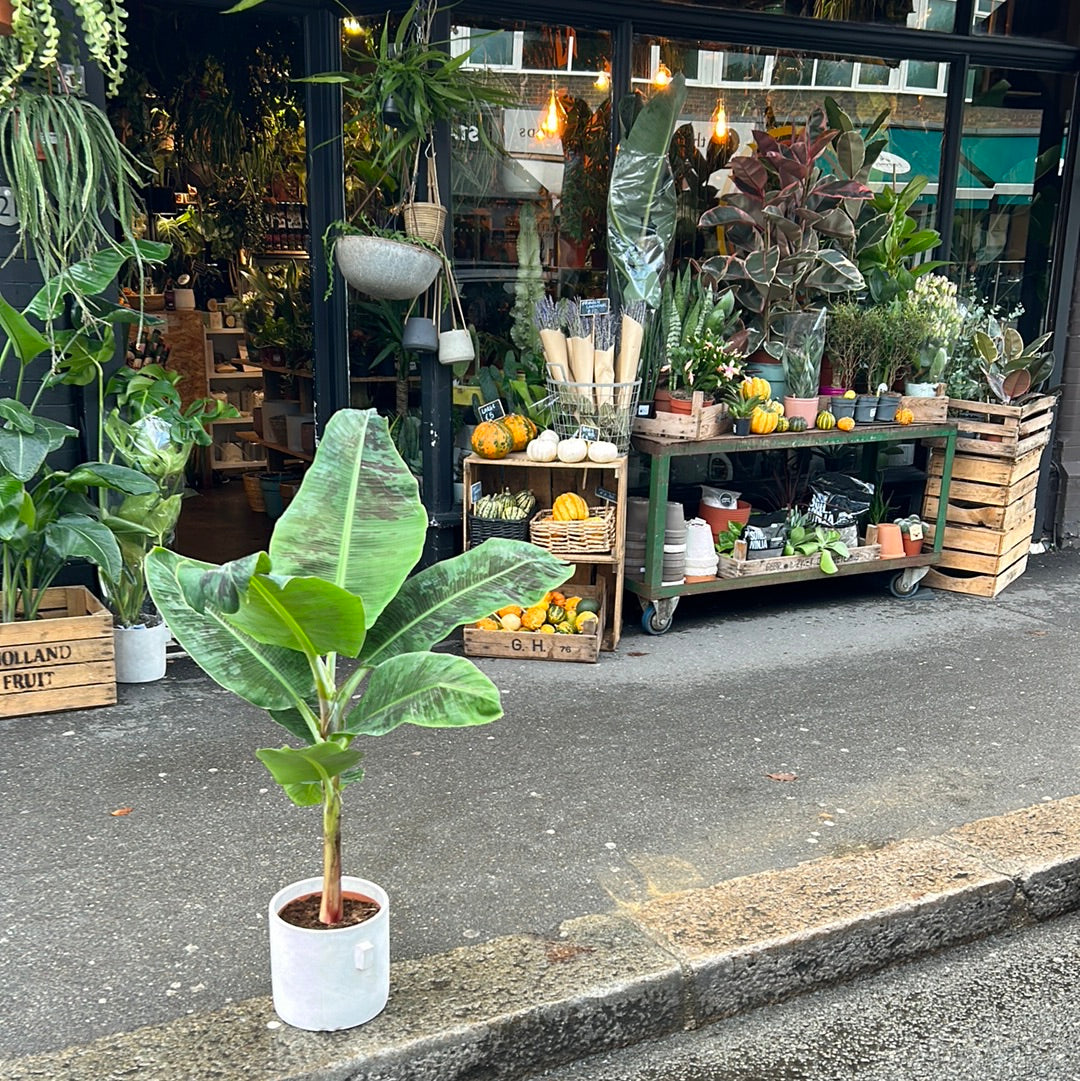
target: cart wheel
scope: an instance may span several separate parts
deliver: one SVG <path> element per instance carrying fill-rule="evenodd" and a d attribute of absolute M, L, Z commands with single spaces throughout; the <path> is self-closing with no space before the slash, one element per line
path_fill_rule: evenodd
<path fill-rule="evenodd" d="M 662 635 L 670 629 L 673 621 L 673 612 L 664 618 L 658 614 L 653 603 L 649 603 L 644 609 L 641 622 L 643 630 L 649 635 Z"/>
<path fill-rule="evenodd" d="M 890 580 L 889 589 L 891 595 L 899 599 L 906 600 L 913 598 L 920 588 L 920 582 L 916 581 L 912 583 L 905 588 L 905 572 L 901 571 L 893 576 Z"/>

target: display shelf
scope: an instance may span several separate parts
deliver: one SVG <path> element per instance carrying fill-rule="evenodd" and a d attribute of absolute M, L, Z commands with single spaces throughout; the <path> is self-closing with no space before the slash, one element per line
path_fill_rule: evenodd
<path fill-rule="evenodd" d="M 296 451 L 286 445 L 279 444 L 262 439 L 257 439 L 256 442 L 270 450 L 281 454 L 287 458 L 291 458 L 309 463 L 314 460 L 314 455 L 303 451 Z"/>
<path fill-rule="evenodd" d="M 254 422 L 252 414 L 241 414 L 240 416 L 234 417 L 225 417 L 216 419 L 213 423 L 216 425 L 221 425 L 225 426 L 232 425 L 241 425 L 245 424 L 250 425 Z"/>
<path fill-rule="evenodd" d="M 577 567 L 570 581 L 591 586 L 599 578 L 603 578 L 611 604 L 611 616 L 604 631 L 602 649 L 609 652 L 617 648 L 621 633 L 621 613 L 624 583 L 624 553 L 625 513 L 628 477 L 627 458 L 623 456 L 610 463 L 593 463 L 533 462 L 521 451 L 499 459 L 487 459 L 471 453 L 463 460 L 464 502 L 462 509 L 464 543 L 468 545 L 468 518 L 473 503 L 471 486 L 479 480 L 484 491 L 531 489 L 536 497 L 539 509 L 550 509 L 556 497 L 564 492 L 574 492 L 583 496 L 591 506 L 599 500 L 612 503 L 616 510 L 615 536 L 610 553 L 576 553 L 558 556 Z M 598 486 L 615 498 L 605 500 L 595 493 Z"/>
<path fill-rule="evenodd" d="M 678 457 L 717 454 L 732 454 L 809 447 L 879 444 L 937 439 L 944 445 L 940 482 L 942 489 L 933 548 L 917 556 L 849 563 L 837 561 L 837 575 L 893 572 L 892 589 L 895 596 L 913 596 L 923 571 L 941 558 L 945 510 L 951 478 L 957 432 L 955 421 L 905 425 L 886 424 L 861 426 L 851 431 L 809 429 L 804 432 L 762 436 L 736 436 L 732 434 L 694 441 L 655 437 L 633 436 L 633 446 L 651 459 L 645 566 L 643 577 L 626 579 L 626 589 L 638 596 L 644 609 L 643 626 L 649 633 L 660 634 L 669 629 L 676 606 L 680 597 L 822 578 L 818 568 L 779 571 L 767 574 L 666 585 L 661 584 L 666 503 L 669 495 L 671 461 Z"/>
<path fill-rule="evenodd" d="M 213 471 L 228 472 L 234 472 L 245 471 L 255 469 L 265 469 L 267 466 L 267 459 L 249 460 L 237 462 L 227 462 L 214 459 L 211 459 L 211 467 Z"/>

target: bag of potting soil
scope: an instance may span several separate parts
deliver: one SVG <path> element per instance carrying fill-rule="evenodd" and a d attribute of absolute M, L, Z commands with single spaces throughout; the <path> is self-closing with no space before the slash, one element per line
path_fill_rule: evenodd
<path fill-rule="evenodd" d="M 869 510 L 874 490 L 873 485 L 842 473 L 823 473 L 813 478 L 810 485 L 812 494 L 809 511 L 815 524 L 838 530 L 855 525 L 859 517 Z"/>

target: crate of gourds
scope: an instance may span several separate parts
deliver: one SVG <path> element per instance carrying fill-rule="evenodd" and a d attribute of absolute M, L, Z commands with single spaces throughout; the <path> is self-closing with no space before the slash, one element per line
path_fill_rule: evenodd
<path fill-rule="evenodd" d="M 581 495 L 567 491 L 556 498 L 551 509 L 539 511 L 529 524 L 530 539 L 532 543 L 545 548 L 557 555 L 592 554 L 606 554 L 611 552 L 615 541 L 615 510 L 611 505 L 590 507 Z"/>
<path fill-rule="evenodd" d="M 531 491 L 526 489 L 514 492 L 505 487 L 501 492 L 484 494 L 471 506 L 467 519 L 468 545 L 473 547 L 492 537 L 522 540 L 529 540 L 529 522 L 536 510 L 537 500 Z"/>
<path fill-rule="evenodd" d="M 603 580 L 594 586 L 569 582 L 559 590 L 549 592 L 532 604 L 511 604 L 464 628 L 464 647 L 467 656 L 549 660 L 595 663 L 599 657 L 605 617 L 605 598 Z"/>

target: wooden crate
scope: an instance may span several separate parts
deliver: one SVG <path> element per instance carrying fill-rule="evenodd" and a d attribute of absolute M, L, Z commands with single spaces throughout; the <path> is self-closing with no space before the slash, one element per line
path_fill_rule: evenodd
<path fill-rule="evenodd" d="M 809 555 L 777 556 L 760 559 L 742 560 L 723 555 L 719 557 L 718 578 L 735 578 L 762 575 L 815 568 L 819 566 L 820 553 Z M 880 545 L 874 544 L 850 549 L 849 557 L 843 560 L 836 558 L 838 564 L 860 563 L 875 560 L 880 557 Z"/>
<path fill-rule="evenodd" d="M 1038 473 L 1041 464 L 1042 446 L 1016 459 L 1006 459 L 958 453 L 953 457 L 952 482 L 962 481 L 1000 488 L 1010 488 L 1034 474 Z M 943 469 L 944 455 L 935 450 L 930 456 L 927 468 L 928 476 L 940 478 Z"/>
<path fill-rule="evenodd" d="M 971 526 L 980 526 L 996 530 L 1008 531 L 1035 509 L 1037 491 L 1033 488 L 1004 506 L 969 503 L 954 499 L 951 492 L 946 509 L 946 521 L 948 525 Z M 937 496 L 927 496 L 924 502 L 923 517 L 932 522 L 937 520 L 940 501 Z"/>
<path fill-rule="evenodd" d="M 689 441 L 715 438 L 730 429 L 727 403 L 705 405 L 703 392 L 695 392 L 692 401 L 692 412 L 688 415 L 657 411 L 655 418 L 634 417 L 632 423 L 632 434 L 650 437 L 662 437 Z"/>
<path fill-rule="evenodd" d="M 950 569 L 930 568 L 923 580 L 924 584 L 932 588 L 990 599 L 995 597 L 1025 572 L 1029 554 L 1025 551 L 1021 558 L 1008 567 L 996 574 L 974 574 Z"/>
<path fill-rule="evenodd" d="M 947 419 L 950 399 L 943 394 L 936 396 L 902 396 L 898 409 L 906 409 L 911 411 L 914 418 L 913 423 L 941 423 Z"/>
<path fill-rule="evenodd" d="M 517 632 L 482 630 L 473 626 L 466 626 L 463 631 L 466 656 L 596 663 L 599 657 L 606 619 L 606 592 L 604 580 L 600 578 L 596 586 L 581 585 L 569 583 L 562 587 L 565 592 L 573 588 L 573 595 L 597 599 L 599 620 L 596 635 L 546 634 L 522 630 Z"/>
<path fill-rule="evenodd" d="M 1018 459 L 1045 446 L 1049 442 L 1057 397 L 1053 395 L 1041 395 L 1017 406 L 955 399 L 949 399 L 949 417 L 957 421 L 958 429 L 956 451 L 1006 459 Z"/>
<path fill-rule="evenodd" d="M 117 700 L 112 616 L 86 587 L 53 587 L 46 591 L 39 611 L 41 618 L 35 621 L 0 624 L 0 717 L 16 717 L 45 712 L 114 704 Z"/>

